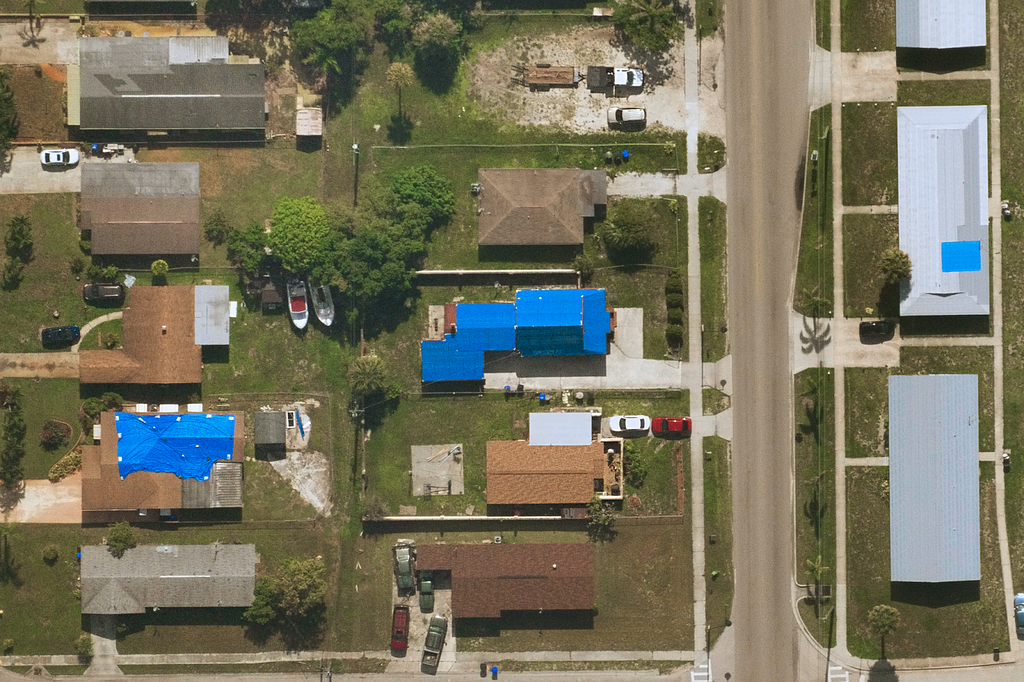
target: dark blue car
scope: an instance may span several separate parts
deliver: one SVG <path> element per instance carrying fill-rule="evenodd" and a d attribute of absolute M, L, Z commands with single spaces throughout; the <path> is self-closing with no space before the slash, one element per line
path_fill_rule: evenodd
<path fill-rule="evenodd" d="M 1017 634 L 1024 636 L 1024 593 L 1017 593 L 1014 598 L 1015 621 Z"/>
<path fill-rule="evenodd" d="M 80 340 L 80 328 L 74 325 L 59 327 L 47 328 L 42 331 L 41 338 L 44 346 L 57 346 L 70 345 L 76 343 Z"/>

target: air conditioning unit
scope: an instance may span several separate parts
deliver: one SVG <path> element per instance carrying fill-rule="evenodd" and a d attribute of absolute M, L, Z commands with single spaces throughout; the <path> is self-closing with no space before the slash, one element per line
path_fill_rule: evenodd
<path fill-rule="evenodd" d="M 494 539 L 494 543 L 496 544 L 500 544 L 504 541 L 503 540 L 502 536 L 495 536 Z"/>

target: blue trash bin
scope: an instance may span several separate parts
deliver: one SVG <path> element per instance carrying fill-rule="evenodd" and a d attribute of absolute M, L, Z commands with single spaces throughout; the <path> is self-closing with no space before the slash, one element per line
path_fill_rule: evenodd
<path fill-rule="evenodd" d="M 628 160 L 630 156 L 630 154 L 627 149 L 622 151 L 622 156 L 623 160 Z"/>

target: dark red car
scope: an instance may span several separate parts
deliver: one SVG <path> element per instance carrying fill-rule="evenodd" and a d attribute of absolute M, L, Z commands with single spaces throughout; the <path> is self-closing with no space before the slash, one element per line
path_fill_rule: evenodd
<path fill-rule="evenodd" d="M 692 429 L 692 424 L 691 419 L 687 417 L 679 418 L 655 417 L 652 422 L 652 432 L 656 435 L 664 437 L 686 437 L 691 435 Z"/>
<path fill-rule="evenodd" d="M 407 647 L 410 617 L 410 610 L 408 606 L 394 606 L 391 640 L 391 648 L 395 651 L 405 651 Z"/>

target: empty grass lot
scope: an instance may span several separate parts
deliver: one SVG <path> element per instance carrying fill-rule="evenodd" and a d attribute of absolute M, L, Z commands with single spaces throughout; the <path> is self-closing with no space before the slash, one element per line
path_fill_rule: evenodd
<path fill-rule="evenodd" d="M 893 317 L 899 315 L 899 286 L 887 284 L 882 269 L 882 256 L 887 249 L 899 247 L 899 223 L 897 214 L 848 214 L 843 216 L 844 304 L 846 317 Z"/>
<path fill-rule="evenodd" d="M 22 461 L 25 479 L 46 479 L 51 466 L 70 450 L 81 434 L 81 427 L 78 420 L 79 408 L 83 401 L 79 398 L 78 381 L 68 379 L 4 379 L 6 383 L 19 388 L 22 394 L 21 404 L 26 427 L 26 435 L 24 441 L 26 455 Z M 71 425 L 73 432 L 67 445 L 51 450 L 43 449 L 38 435 L 44 423 L 51 418 L 66 422 Z"/>
<path fill-rule="evenodd" d="M 11 75 L 10 86 L 20 111 L 32 114 L 19 116 L 17 136 L 18 141 L 37 141 L 50 143 L 67 140 L 67 127 L 63 124 L 65 119 L 62 103 L 65 84 L 55 80 L 38 66 L 10 66 Z M 51 68 L 62 70 L 67 68 L 59 65 Z"/>
<path fill-rule="evenodd" d="M 897 111 L 893 103 L 858 102 L 843 104 L 842 115 L 843 204 L 852 206 L 869 205 L 892 205 L 898 202 L 897 189 L 898 176 L 897 153 Z"/>
<path fill-rule="evenodd" d="M 701 263 L 701 320 L 704 330 L 702 339 L 703 361 L 714 362 L 725 357 L 729 351 L 728 322 L 728 276 L 726 217 L 726 205 L 717 199 L 709 196 L 698 198 L 699 239 Z"/>
<path fill-rule="evenodd" d="M 875 605 L 886 604 L 895 607 L 901 614 L 901 626 L 885 639 L 885 654 L 890 659 L 973 655 L 993 652 L 994 647 L 1006 652 L 1009 644 L 996 524 L 995 489 L 991 463 L 982 463 L 979 476 L 980 494 L 981 583 L 958 583 L 928 586 L 907 584 L 894 587 L 890 580 L 889 511 L 888 471 L 886 467 L 847 467 L 847 524 L 848 648 L 854 656 L 873 659 L 881 657 L 880 640 L 871 632 L 866 615 Z"/>
<path fill-rule="evenodd" d="M 808 145 L 805 160 L 805 179 L 800 246 L 798 257 L 796 288 L 794 299 L 794 310 L 810 317 L 820 316 L 831 317 L 834 306 L 833 227 L 833 203 L 831 145 L 831 104 L 811 112 L 809 120 Z M 811 158 L 817 151 L 817 161 Z"/>
<path fill-rule="evenodd" d="M 734 590 L 732 522 L 731 453 L 729 442 L 717 435 L 703 438 L 702 448 L 704 455 L 703 471 L 704 487 L 704 507 L 706 606 L 706 623 L 721 624 L 730 618 Z M 711 633 L 713 643 L 722 633 L 720 629 Z"/>
<path fill-rule="evenodd" d="M 806 584 L 814 584 L 814 577 L 808 574 L 808 561 L 813 561 L 820 557 L 823 565 L 829 567 L 821 577 L 821 584 L 834 584 L 836 560 L 835 441 L 834 375 L 832 370 L 808 369 L 796 375 L 794 383 L 795 430 L 797 440 L 795 449 L 796 557 L 797 581 Z M 835 635 L 826 617 L 832 608 L 831 600 L 822 600 L 813 604 L 803 603 L 800 612 L 809 631 L 824 646 L 828 646 L 830 634 Z"/>
<path fill-rule="evenodd" d="M 891 51 L 896 49 L 896 0 L 842 0 L 841 5 L 841 48 L 843 52 L 852 52 Z"/>
<path fill-rule="evenodd" d="M 111 335 L 115 335 L 118 340 L 117 347 L 121 347 L 120 340 L 122 337 L 123 326 L 121 318 L 102 323 L 93 328 L 81 341 L 79 348 L 81 350 L 95 350 L 107 348 L 106 342 L 111 338 Z"/>
<path fill-rule="evenodd" d="M 935 374 L 979 374 L 979 448 L 982 453 L 994 450 L 993 373 L 993 357 L 991 347 L 905 347 L 901 349 L 900 368 L 846 368 L 844 375 L 846 402 L 846 454 L 847 458 L 887 456 L 888 394 L 888 378 L 891 374 L 906 375 Z"/>

